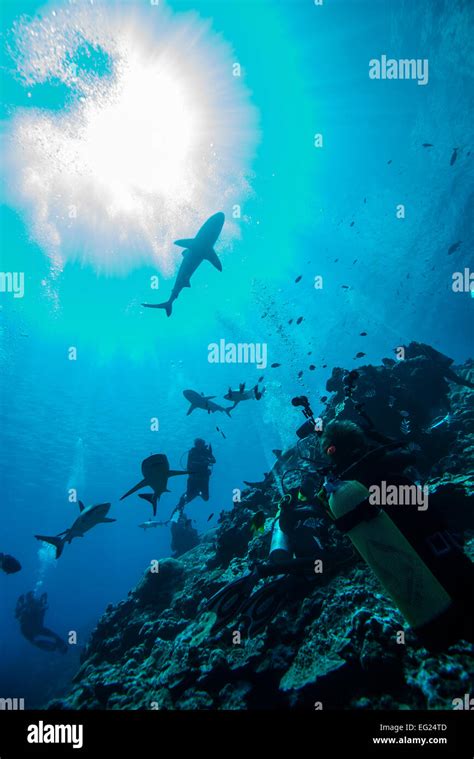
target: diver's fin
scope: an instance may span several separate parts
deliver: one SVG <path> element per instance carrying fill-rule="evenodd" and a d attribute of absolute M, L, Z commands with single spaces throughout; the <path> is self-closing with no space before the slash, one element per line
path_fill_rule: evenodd
<path fill-rule="evenodd" d="M 222 264 L 216 253 L 214 249 L 212 249 L 203 257 L 207 259 L 218 271 L 222 271 Z"/>
<path fill-rule="evenodd" d="M 152 304 L 142 303 L 141 305 L 144 307 L 148 308 L 152 308 L 165 309 L 166 313 L 168 317 L 171 315 L 172 311 L 172 302 L 173 301 L 169 300 L 168 301 L 160 304 Z"/>
<path fill-rule="evenodd" d="M 186 415 L 188 416 L 189 415 L 194 411 L 197 406 L 193 404 L 191 404 L 188 410 Z"/>
<path fill-rule="evenodd" d="M 61 555 L 64 547 L 65 539 L 60 537 L 55 536 L 51 537 L 52 536 L 35 535 L 34 537 L 39 540 L 50 544 L 56 547 L 56 559 L 58 559 Z"/>
<path fill-rule="evenodd" d="M 78 503 L 80 511 L 81 512 L 83 511 L 85 507 L 83 502 L 80 500 L 79 499 Z"/>
<path fill-rule="evenodd" d="M 258 578 L 250 572 L 229 583 L 219 590 L 209 599 L 205 603 L 205 607 L 216 614 L 217 618 L 214 627 L 222 626 L 229 620 L 235 616 L 243 605 L 248 600 L 248 596 Z"/>
<path fill-rule="evenodd" d="M 147 483 L 146 479 L 144 479 L 141 481 L 132 488 L 121 497 L 120 500 L 124 499 L 130 495 L 144 487 Z"/>
<path fill-rule="evenodd" d="M 192 248 L 195 244 L 196 242 L 195 238 L 184 238 L 175 241 L 174 244 L 180 247 L 186 248 L 188 249 Z"/>
<path fill-rule="evenodd" d="M 188 471 L 178 470 L 169 470 L 168 475 L 168 477 L 182 475 L 186 475 L 190 473 Z"/>
<path fill-rule="evenodd" d="M 247 619 L 247 629 L 249 638 L 259 633 L 277 613 L 286 597 L 286 592 L 288 585 L 288 577 L 281 577 L 271 582 L 266 584 L 253 594 L 248 599 L 240 609 L 241 614 Z"/>

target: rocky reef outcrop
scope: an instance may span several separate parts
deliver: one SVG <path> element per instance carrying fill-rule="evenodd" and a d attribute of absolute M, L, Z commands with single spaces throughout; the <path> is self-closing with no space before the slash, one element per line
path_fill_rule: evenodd
<path fill-rule="evenodd" d="M 472 689 L 474 646 L 463 639 L 436 654 L 421 646 L 363 561 L 356 559 L 300 592 L 288 597 L 262 632 L 250 638 L 240 632 L 238 618 L 216 631 L 214 614 L 206 609 L 206 601 L 225 583 L 237 578 L 268 554 L 271 528 L 281 493 L 283 476 L 288 488 L 318 461 L 317 441 L 311 436 L 280 455 L 271 473 L 242 493 L 241 501 L 220 515 L 218 527 L 202 536 L 200 544 L 177 559 L 166 558 L 149 568 L 125 601 L 108 608 L 91 636 L 68 696 L 50 703 L 50 708 L 71 709 L 372 709 L 452 709 L 452 701 Z M 363 366 L 349 395 L 343 369 L 335 369 L 326 387 L 330 396 L 323 416 L 324 424 L 337 417 L 356 420 L 360 404 L 381 433 L 403 440 L 417 455 L 417 473 L 435 495 L 449 523 L 464 537 L 466 553 L 474 560 L 474 392 L 454 379 L 452 374 L 471 384 L 474 380 L 474 361 L 453 369 L 450 362 L 439 354 L 413 349 L 402 362 L 387 359 L 379 366 Z M 264 534 L 253 535 L 250 522 L 256 511 L 263 511 L 266 519 Z M 328 534 L 336 551 L 348 541 L 331 527 Z"/>

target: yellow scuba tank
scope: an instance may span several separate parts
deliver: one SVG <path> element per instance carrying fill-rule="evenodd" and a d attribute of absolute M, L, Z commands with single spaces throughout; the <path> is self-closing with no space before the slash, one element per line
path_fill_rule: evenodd
<path fill-rule="evenodd" d="M 453 600 L 388 515 L 382 510 L 368 502 L 369 492 L 366 487 L 356 481 L 345 481 L 338 483 L 332 483 L 330 488 L 329 505 L 337 526 L 348 535 L 355 547 L 375 574 L 411 627 L 417 628 L 430 622 L 447 610 Z"/>

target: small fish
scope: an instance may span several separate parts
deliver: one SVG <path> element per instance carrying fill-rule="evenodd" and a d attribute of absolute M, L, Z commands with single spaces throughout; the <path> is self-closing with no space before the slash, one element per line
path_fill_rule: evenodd
<path fill-rule="evenodd" d="M 299 379 L 303 376 L 303 372 L 301 369 L 298 373 L 298 379 Z"/>
<path fill-rule="evenodd" d="M 355 265 L 357 263 L 358 259 L 356 259 L 353 261 L 353 265 Z"/>
<path fill-rule="evenodd" d="M 320 398 L 320 402 L 325 403 L 327 400 L 327 396 L 323 396 Z"/>
<path fill-rule="evenodd" d="M 271 368 L 277 368 L 281 366 L 281 364 L 279 363 L 272 363 L 271 366 Z"/>
<path fill-rule="evenodd" d="M 431 432 L 432 430 L 436 429 L 445 424 L 449 424 L 451 420 L 451 416 L 448 412 L 444 417 L 437 417 L 437 418 L 433 420 L 432 424 L 428 427 L 427 432 Z"/>
<path fill-rule="evenodd" d="M 365 332 L 361 332 L 360 335 L 361 336 L 367 336 L 367 332 L 363 331 Z"/>
<path fill-rule="evenodd" d="M 408 418 L 410 413 L 405 410 L 401 410 L 403 411 L 400 411 L 400 415 L 405 418 Z"/>
<path fill-rule="evenodd" d="M 337 257 L 334 261 L 334 263 L 338 262 L 339 260 Z"/>
<path fill-rule="evenodd" d="M 366 204 L 367 199 L 364 197 L 364 201 L 363 199 L 364 204 Z"/>
<path fill-rule="evenodd" d="M 403 419 L 401 424 L 400 427 L 402 434 L 407 435 L 409 434 L 411 430 L 410 427 L 410 423 L 407 419 Z"/>
<path fill-rule="evenodd" d="M 258 380 L 258 382 L 259 384 L 263 382 L 264 378 L 264 376 L 261 376 Z"/>
<path fill-rule="evenodd" d="M 392 163 L 392 162 L 391 158 L 387 163 L 388 165 Z"/>
<path fill-rule="evenodd" d="M 350 286 L 346 285 L 342 285 L 341 288 L 344 289 L 350 289 Z"/>
<path fill-rule="evenodd" d="M 288 323 L 290 326 L 293 322 L 293 318 L 289 320 Z"/>
<path fill-rule="evenodd" d="M 450 161 L 450 165 L 453 166 L 457 159 L 458 153 L 458 149 L 460 148 L 454 148 L 451 157 Z"/>
<path fill-rule="evenodd" d="M 256 512 L 252 518 L 250 524 L 250 528 L 254 537 L 258 534 L 262 534 L 264 532 L 265 516 L 264 512 L 261 510 Z"/>
<path fill-rule="evenodd" d="M 360 358 L 364 357 L 366 354 L 363 352 L 358 352 L 354 358 L 354 360 Z"/>
<path fill-rule="evenodd" d="M 0 568 L 7 574 L 12 574 L 17 572 L 21 570 L 21 565 L 19 561 L 12 556 L 4 553 L 0 553 Z"/>
<path fill-rule="evenodd" d="M 226 438 L 226 437 L 224 433 L 220 428 L 216 426 L 216 431 L 220 432 L 220 433 L 225 440 Z"/>
<path fill-rule="evenodd" d="M 433 144 L 428 143 L 424 143 L 423 142 L 422 147 L 426 148 L 431 147 L 433 147 Z"/>
<path fill-rule="evenodd" d="M 462 241 L 458 241 L 450 246 L 448 250 L 448 255 L 450 255 L 455 252 L 459 248 L 462 243 Z"/>
<path fill-rule="evenodd" d="M 301 316 L 297 319 L 296 323 L 297 325 L 301 324 L 301 323 L 303 320 L 303 316 Z"/>
<path fill-rule="evenodd" d="M 317 367 L 313 364 L 312 363 L 309 367 L 310 372 L 311 371 L 314 371 L 316 368 Z"/>
<path fill-rule="evenodd" d="M 353 220 L 350 225 L 350 227 L 353 227 L 355 222 Z"/>
<path fill-rule="evenodd" d="M 373 397 L 376 395 L 376 391 L 374 389 L 370 389 L 365 392 L 364 397 L 369 398 Z"/>
<path fill-rule="evenodd" d="M 207 519 L 207 523 L 208 522 L 213 518 L 214 514 L 214 512 L 212 512 Z"/>
<path fill-rule="evenodd" d="M 302 275 L 300 275 L 295 279 L 295 283 L 299 283 L 297 282 L 301 281 L 302 277 Z"/>
<path fill-rule="evenodd" d="M 323 367 L 321 368 L 327 368 L 327 365 L 325 364 L 321 366 Z"/>

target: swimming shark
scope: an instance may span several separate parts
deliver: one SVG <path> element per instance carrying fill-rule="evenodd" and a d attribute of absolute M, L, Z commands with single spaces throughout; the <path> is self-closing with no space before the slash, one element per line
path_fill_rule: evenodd
<path fill-rule="evenodd" d="M 166 454 L 156 454 L 147 458 L 143 461 L 141 466 L 143 479 L 120 498 L 122 500 L 145 486 L 152 487 L 153 494 L 139 494 L 139 497 L 151 503 L 153 508 L 153 515 L 156 516 L 157 502 L 164 492 L 170 492 L 167 487 L 169 477 L 189 474 L 189 471 L 173 470 L 170 469 L 168 460 Z"/>
<path fill-rule="evenodd" d="M 111 506 L 111 503 L 104 503 L 85 507 L 82 501 L 78 501 L 80 513 L 70 528 L 53 537 L 40 535 L 33 536 L 39 540 L 54 545 L 56 549 L 56 560 L 60 557 L 63 551 L 64 545 L 71 542 L 75 537 L 84 537 L 84 534 L 100 523 L 109 523 L 117 521 L 106 516 Z"/>
<path fill-rule="evenodd" d="M 204 394 L 200 394 L 192 390 L 183 390 L 183 396 L 189 401 L 191 405 L 188 410 L 187 415 L 189 415 L 197 408 L 206 410 L 208 414 L 216 412 L 225 412 L 230 418 L 230 412 L 233 407 L 224 408 L 211 400 L 217 396 L 204 396 Z"/>
<path fill-rule="evenodd" d="M 165 309 L 168 317 L 172 314 L 172 303 L 177 299 L 182 289 L 191 287 L 190 279 L 203 260 L 209 261 L 218 271 L 222 271 L 222 265 L 213 247 L 221 232 L 225 219 L 224 213 L 219 212 L 210 217 L 200 229 L 194 238 L 178 239 L 174 244 L 184 248 L 182 261 L 169 300 L 159 304 L 142 303 L 143 307 Z"/>
<path fill-rule="evenodd" d="M 147 529 L 154 528 L 160 526 L 164 526 L 168 523 L 167 522 L 159 521 L 149 520 L 142 523 L 138 526 L 144 529 L 145 532 Z"/>
<path fill-rule="evenodd" d="M 252 389 L 245 391 L 245 383 L 239 384 L 239 390 L 233 390 L 229 387 L 228 393 L 223 397 L 227 400 L 235 402 L 232 409 L 236 407 L 240 402 L 247 400 L 253 399 L 260 400 L 265 391 L 264 387 L 260 392 L 257 383 Z"/>

